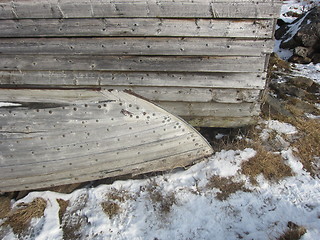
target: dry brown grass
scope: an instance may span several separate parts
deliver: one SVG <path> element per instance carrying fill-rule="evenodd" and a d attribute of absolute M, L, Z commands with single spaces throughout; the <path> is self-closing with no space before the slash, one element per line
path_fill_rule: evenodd
<path fill-rule="evenodd" d="M 248 126 L 250 127 L 238 128 L 232 128 L 228 129 L 222 128 L 201 128 L 200 132 L 209 142 L 213 148 L 215 152 L 218 152 L 222 150 L 234 150 L 238 149 L 242 150 L 248 147 L 248 143 L 245 139 L 249 137 L 255 132 L 254 126 Z M 224 135 L 221 139 L 217 139 L 214 137 L 218 134 L 222 134 Z"/>
<path fill-rule="evenodd" d="M 56 200 L 58 203 L 60 208 L 59 209 L 58 216 L 59 214 L 59 220 L 60 224 L 62 224 L 63 216 L 65 215 L 67 207 L 68 207 L 69 203 L 69 201 L 66 201 L 62 199 L 56 199 Z"/>
<path fill-rule="evenodd" d="M 129 199 L 133 199 L 134 198 L 127 190 L 121 189 L 112 188 L 106 195 L 107 199 L 113 201 L 124 202 Z"/>
<path fill-rule="evenodd" d="M 82 235 L 81 230 L 84 226 L 88 224 L 88 220 L 86 216 L 82 214 L 82 210 L 86 206 L 88 199 L 88 195 L 89 194 L 86 193 L 79 195 L 77 199 L 74 201 L 70 201 L 70 202 L 62 200 L 57 199 L 58 202 L 60 206 L 59 214 L 61 226 L 61 228 L 63 232 L 63 239 L 72 239 L 70 240 L 79 239 L 83 239 Z"/>
<path fill-rule="evenodd" d="M 111 219 L 117 215 L 121 212 L 121 209 L 118 203 L 111 201 L 106 201 L 101 203 L 101 206 L 105 214 Z"/>
<path fill-rule="evenodd" d="M 121 208 L 120 203 L 122 203 L 128 200 L 129 199 L 134 199 L 134 195 L 133 197 L 127 190 L 121 189 L 112 188 L 106 195 L 107 201 L 102 202 L 101 205 L 102 208 L 105 214 L 111 219 L 117 215 L 121 212 Z"/>
<path fill-rule="evenodd" d="M 279 240 L 297 240 L 301 239 L 302 236 L 307 232 L 305 228 L 296 224 L 292 222 L 288 222 L 288 230 L 281 235 L 278 239 Z"/>
<path fill-rule="evenodd" d="M 9 197 L 1 196 L 0 197 L 0 219 L 4 218 L 10 213 L 11 209 L 11 199 Z"/>
<path fill-rule="evenodd" d="M 148 191 L 149 197 L 150 199 L 153 204 L 155 210 L 158 210 L 160 214 L 165 216 L 166 214 L 170 213 L 170 212 L 172 208 L 177 202 L 174 192 L 170 192 L 165 194 L 161 188 L 159 186 L 154 180 L 151 180 L 146 188 L 147 193 Z"/>
<path fill-rule="evenodd" d="M 320 157 L 320 121 L 315 119 L 307 119 L 309 120 L 301 119 L 297 119 L 295 122 L 295 126 L 298 128 L 301 135 L 293 144 L 296 149 L 295 154 L 300 160 L 306 170 L 313 176 L 319 176 L 320 172 L 320 169 L 317 168 L 315 162 L 316 161 L 315 157 Z"/>
<path fill-rule="evenodd" d="M 272 53 L 269 60 L 268 69 L 268 76 L 276 78 L 277 74 L 279 74 L 279 72 L 285 72 L 287 73 L 292 71 L 292 70 L 291 66 L 289 62 L 285 61 L 278 57 L 278 55 L 274 53 Z"/>
<path fill-rule="evenodd" d="M 215 175 L 209 179 L 207 185 L 206 183 L 206 188 L 212 189 L 213 188 L 217 188 L 221 191 L 216 194 L 216 198 L 221 201 L 223 201 L 227 199 L 230 195 L 238 191 L 250 192 L 250 190 L 244 187 L 244 182 L 234 182 L 231 177 L 227 178 L 226 177 L 222 177 Z"/>
<path fill-rule="evenodd" d="M 277 182 L 282 179 L 289 176 L 293 176 L 293 174 L 290 167 L 284 163 L 284 161 L 281 156 L 268 151 L 262 146 L 256 146 L 255 149 L 257 152 L 255 156 L 247 161 L 243 162 L 241 166 L 242 173 L 249 176 L 250 180 L 253 184 L 257 184 L 256 177 L 261 174 L 268 180 L 272 182 Z"/>
<path fill-rule="evenodd" d="M 46 208 L 47 204 L 47 202 L 42 198 L 39 197 L 34 199 L 31 203 L 21 203 L 19 204 L 7 214 L 5 222 L 3 224 L 11 227 L 14 233 L 19 235 L 20 236 L 22 235 L 21 234 L 25 233 L 30 226 L 30 223 L 33 218 L 38 218 L 42 217 Z"/>
<path fill-rule="evenodd" d="M 216 151 L 227 150 L 242 150 L 246 148 L 252 148 L 257 151 L 255 156 L 242 164 L 241 169 L 242 169 L 242 173 L 248 176 L 253 184 L 257 183 L 255 179 L 260 173 L 267 179 L 276 182 L 285 177 L 292 176 L 293 174 L 290 167 L 286 165 L 284 161 L 280 155 L 273 153 L 273 151 L 278 151 L 280 146 L 276 138 L 278 134 L 275 132 L 270 132 L 268 141 L 262 141 L 259 135 L 261 131 L 254 126 L 251 126 L 246 128 L 225 130 L 225 134 L 226 136 L 218 140 L 213 137 L 217 134 L 215 133 L 221 132 L 221 129 L 203 129 L 204 133 L 212 137 L 207 138 Z"/>

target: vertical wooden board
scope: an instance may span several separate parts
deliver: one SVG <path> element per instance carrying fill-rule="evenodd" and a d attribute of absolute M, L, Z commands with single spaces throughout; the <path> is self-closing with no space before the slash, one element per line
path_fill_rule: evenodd
<path fill-rule="evenodd" d="M 256 20 L 246 19 L 237 20 L 219 19 L 173 19 L 143 18 L 104 18 L 100 19 L 36 19 L 14 20 L 4 20 L 0 21 L 0 37 L 77 37 L 81 36 L 85 37 L 114 36 L 133 36 L 180 37 L 226 37 L 255 38 L 253 39 L 262 38 L 264 39 L 273 37 L 273 20 L 267 19 Z"/>

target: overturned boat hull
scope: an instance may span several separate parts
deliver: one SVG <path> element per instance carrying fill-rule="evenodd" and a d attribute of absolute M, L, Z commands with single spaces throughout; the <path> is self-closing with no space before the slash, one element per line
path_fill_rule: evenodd
<path fill-rule="evenodd" d="M 35 90 L 1 89 L 0 101 L 15 102 L 14 106 L 0 107 L 0 152 L 0 192 L 15 191 L 42 188 L 87 181 L 128 174 L 138 174 L 155 171 L 166 170 L 187 165 L 212 154 L 212 149 L 203 137 L 182 120 L 150 102 L 126 92 L 121 91 L 63 90 Z"/>

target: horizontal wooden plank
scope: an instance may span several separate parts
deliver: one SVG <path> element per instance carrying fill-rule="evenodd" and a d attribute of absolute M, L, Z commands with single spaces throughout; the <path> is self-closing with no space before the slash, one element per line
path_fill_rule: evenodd
<path fill-rule="evenodd" d="M 260 98 L 260 90 L 252 90 L 230 89 L 204 88 L 168 87 L 118 87 L 114 86 L 113 89 L 122 90 L 126 89 L 132 91 L 137 94 L 153 101 L 166 101 L 189 102 L 209 102 L 230 103 L 253 102 L 257 102 Z"/>
<path fill-rule="evenodd" d="M 129 90 L 152 101 L 168 101 L 191 102 L 216 102 L 229 103 L 252 102 L 258 101 L 260 94 L 260 90 L 226 89 L 199 88 L 173 87 L 125 87 L 109 86 L 113 89 L 120 90 Z M 68 103 L 72 99 L 78 97 L 81 101 L 85 101 L 90 96 L 84 97 L 81 96 L 82 90 L 70 90 L 68 95 L 55 95 L 55 92 L 50 92 L 51 96 L 48 96 L 47 91 L 43 90 L 42 97 L 44 102 Z M 5 90 L 0 89 L 1 99 L 5 99 L 9 102 L 21 102 L 23 95 L 19 94 L 19 92 L 24 90 L 3 89 Z M 28 99 L 39 99 L 40 92 L 35 97 L 33 93 L 36 91 L 41 92 L 40 90 L 30 90 L 30 95 L 28 95 Z M 99 101 L 98 97 L 97 101 Z"/>
<path fill-rule="evenodd" d="M 191 16 L 197 18 L 277 18 L 278 16 L 281 4 L 279 1 L 267 1 L 257 0 L 253 1 L 235 0 L 231 1 L 225 0 L 213 0 L 215 1 L 199 0 L 192 1 L 188 0 L 163 1 L 155 0 L 142 0 L 116 1 L 106 0 L 102 1 L 98 0 L 83 0 L 79 1 L 71 0 L 54 0 L 38 1 L 16 0 L 3 0 L 0 4 L 0 19 L 35 18 L 78 18 L 123 17 L 166 17 L 183 18 Z"/>
<path fill-rule="evenodd" d="M 176 57 L 172 56 L 160 57 L 126 56 L 99 56 L 77 55 L 0 55 L 0 70 L 36 70 L 76 70 L 121 71 L 145 71 L 156 72 L 160 71 L 165 72 L 263 72 L 265 65 L 265 57 L 181 57 Z"/>
<path fill-rule="evenodd" d="M 166 110 L 176 115 L 182 116 L 203 117 L 208 117 L 212 116 L 219 117 L 226 117 L 224 116 L 233 117 L 246 117 L 255 116 L 259 115 L 260 111 L 260 104 L 256 102 L 257 103 L 238 103 L 234 104 L 216 103 L 213 102 L 209 103 L 197 103 L 175 102 L 158 102 L 158 104 Z"/>
<path fill-rule="evenodd" d="M 142 38 L 122 37 L 114 38 L 41 38 L 36 40 L 33 38 L 0 38 L 0 53 L 5 54 L 75 54 L 104 55 L 167 55 L 224 56 L 260 56 L 266 53 L 272 53 L 274 44 L 273 40 L 239 40 L 224 38 L 164 38 L 160 37 Z"/>
<path fill-rule="evenodd" d="M 31 87 L 36 87 L 55 88 L 59 87 L 63 88 L 73 88 L 77 87 L 81 88 L 86 87 L 99 87 L 110 88 L 110 86 L 126 87 L 143 86 L 148 86 L 153 87 L 157 86 L 178 87 L 193 87 L 216 88 L 258 89 L 264 89 L 266 73 L 180 73 L 165 73 L 131 72 L 126 73 L 124 72 L 87 71 L 0 71 L 0 84 L 3 86 L 13 87 L 17 85 Z"/>
<path fill-rule="evenodd" d="M 194 117 L 186 116 L 182 116 L 182 118 L 188 122 L 190 124 L 195 127 L 216 127 L 218 126 L 222 128 L 236 128 L 251 125 L 253 125 L 257 123 L 259 118 L 258 116 L 238 117 L 227 117 L 229 116 L 221 117 L 210 116 L 208 117 L 198 117 L 192 116 Z"/>
<path fill-rule="evenodd" d="M 14 20 L 0 20 L 0 37 L 78 37 L 121 36 L 138 36 L 142 37 L 146 36 L 167 37 L 230 37 L 253 38 L 273 38 L 273 20 L 264 19 L 260 20 L 238 20 L 216 19 L 177 19 L 137 18 L 133 19 L 127 18 L 104 18 L 102 19 L 36 19 Z"/>

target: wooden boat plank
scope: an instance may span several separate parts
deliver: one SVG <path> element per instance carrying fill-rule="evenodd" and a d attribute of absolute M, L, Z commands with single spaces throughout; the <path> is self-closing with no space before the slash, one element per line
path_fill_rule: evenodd
<path fill-rule="evenodd" d="M 35 19 L 13 20 L 0 20 L 0 37 L 4 38 L 8 37 L 12 38 L 31 37 L 98 37 L 102 36 L 129 37 L 133 36 L 138 37 L 193 37 L 214 37 L 235 38 L 235 37 L 256 39 L 260 38 L 265 39 L 272 39 L 273 27 L 273 20 L 269 19 L 241 20 L 213 19 L 168 19 L 146 18 L 105 18 L 101 19 Z"/>
<path fill-rule="evenodd" d="M 191 1 L 187 0 L 171 1 L 163 1 L 159 2 L 155 0 L 141 1 L 134 0 L 126 1 L 111 1 L 87 0 L 79 2 L 63 0 L 64 1 L 52 0 L 41 1 L 11 0 L 3 0 L 0 4 L 0 19 L 4 19 L 40 18 L 72 18 L 76 17 L 87 18 L 114 17 L 158 17 L 167 18 L 165 17 L 182 18 L 193 16 L 199 18 L 213 18 L 217 17 L 226 18 L 274 18 L 278 17 L 278 12 L 280 5 L 280 1 L 262 1 L 257 0 L 253 1 L 235 0 L 231 1 L 225 0 L 205 1 L 201 0 Z"/>
<path fill-rule="evenodd" d="M 0 108 L 1 133 L 0 178 L 0 191 L 14 191 L 37 186 L 49 186 L 63 182 L 72 183 L 82 181 L 86 179 L 92 180 L 103 177 L 110 176 L 115 173 L 119 174 L 123 173 L 122 169 L 127 169 L 126 173 L 140 165 L 147 166 L 149 162 L 176 159 L 179 155 L 185 164 L 212 154 L 212 149 L 200 134 L 196 133 L 192 128 L 179 119 L 160 108 L 146 101 L 127 93 L 116 91 L 95 91 L 96 96 L 90 91 L 83 91 L 82 96 L 87 97 L 86 93 L 93 98 L 86 98 L 89 104 L 97 110 L 93 111 L 101 121 L 98 123 L 105 126 L 105 138 L 101 138 L 101 128 L 91 127 L 86 131 L 90 132 L 90 138 L 80 130 L 77 135 L 78 143 L 74 143 L 75 138 L 65 135 L 62 142 L 61 138 L 49 136 L 51 133 L 56 134 L 55 128 L 50 128 L 46 131 L 39 134 L 43 136 L 43 143 L 39 145 L 29 139 L 30 135 L 25 132 L 19 132 L 17 137 L 14 120 L 14 116 L 25 117 L 24 126 L 32 126 L 37 133 L 37 127 L 41 128 L 46 125 L 45 120 L 40 124 L 33 124 L 34 116 L 39 114 L 38 118 L 48 119 L 47 115 L 42 112 L 31 109 L 32 113 L 25 114 L 27 109 L 18 106 L 16 107 Z M 55 119 L 58 125 L 63 117 L 69 119 L 68 123 L 63 121 L 67 125 L 66 130 L 76 129 L 79 121 L 73 121 L 73 115 L 53 114 L 50 120 Z M 122 112 L 124 106 L 119 103 L 124 103 L 131 107 L 135 115 L 139 114 L 146 118 L 132 118 Z M 74 107 L 85 108 L 83 102 L 78 103 L 75 97 L 74 102 L 70 101 L 69 106 L 54 110 L 62 112 Z M 108 117 L 103 118 L 107 112 L 120 122 L 125 121 L 127 126 L 112 128 L 112 120 Z M 97 101 L 97 96 L 105 99 L 107 107 L 111 111 L 104 111 Z M 31 90 L 35 93 L 39 93 L 39 103 L 44 97 L 40 90 Z M 60 91 L 66 94 L 72 90 L 46 90 L 53 92 Z M 11 123 L 6 116 L 17 112 L 21 113 L 12 116 Z M 171 161 L 166 167 L 167 169 L 177 164 Z M 20 90 L 22 94 L 31 95 L 27 90 Z M 152 113 L 149 119 L 145 112 Z M 190 159 L 186 159 L 186 156 L 194 156 Z M 29 98 L 24 96 L 24 102 Z M 154 118 L 156 124 L 152 127 Z M 115 126 L 122 126 L 118 122 Z M 148 118 L 150 123 L 145 123 Z M 197 156 L 192 152 L 197 151 Z M 14 128 L 10 131 L 10 125 Z M 61 135 L 61 129 L 57 130 Z M 90 179 L 88 175 L 95 177 Z M 82 178 L 82 174 L 87 175 Z M 14 141 L 11 136 L 15 137 Z"/>
<path fill-rule="evenodd" d="M 195 57 L 161 56 L 157 57 L 131 56 L 104 56 L 72 55 L 60 55 L 56 56 L 52 55 L 0 55 L 0 70 L 54 70 L 80 70 L 117 71 L 145 71 L 156 72 L 160 71 L 167 72 L 263 72 L 265 67 L 265 57 L 243 57 L 239 56 L 235 57 Z"/>
<path fill-rule="evenodd" d="M 215 72 L 211 73 L 179 73 L 175 72 L 171 73 L 157 72 L 159 73 L 147 72 L 118 72 L 96 71 L 10 71 L 0 71 L 1 84 L 4 85 L 37 86 L 38 88 L 45 87 L 45 88 L 52 87 L 68 88 L 69 87 L 75 88 L 76 87 L 80 88 L 85 86 L 94 87 L 103 87 L 110 88 L 110 86 L 136 86 L 155 87 L 159 86 L 168 87 L 185 87 L 214 88 L 260 89 L 264 89 L 265 83 L 266 73 L 243 73 L 239 72 L 235 73 L 219 73 Z"/>
<path fill-rule="evenodd" d="M 177 167 L 182 167 L 186 165 L 186 163 L 190 164 L 200 159 L 199 156 L 203 151 L 196 148 L 182 153 L 178 153 L 173 156 L 169 156 L 161 159 L 158 158 L 151 161 L 146 162 L 134 165 L 128 165 L 123 168 L 119 168 L 107 170 L 101 170 L 107 167 L 107 164 L 101 165 L 97 168 L 96 167 L 92 167 L 90 172 L 81 169 L 80 176 L 76 176 L 64 173 L 55 173 L 53 178 L 53 174 L 34 176 L 36 177 L 29 177 L 12 180 L 8 180 L 4 182 L 0 182 L 0 192 L 12 191 L 12 189 L 24 190 L 50 187 L 67 184 L 87 181 L 91 181 L 93 179 L 99 179 L 116 176 L 129 174 L 134 175 L 156 171 L 163 171 L 169 169 L 167 168 L 173 169 Z"/>
<path fill-rule="evenodd" d="M 62 172 L 68 172 L 71 174 L 85 169 L 89 172 L 89 168 L 93 166 L 93 165 L 98 168 L 100 164 L 108 163 L 108 169 L 119 168 L 125 167 L 127 165 L 132 165 L 136 164 L 157 158 L 163 158 L 177 154 L 176 148 L 181 148 L 182 144 L 188 152 L 192 148 L 200 147 L 194 145 L 199 143 L 192 142 L 191 133 L 188 134 L 174 137 L 167 139 L 139 144 L 140 139 L 136 139 L 137 142 L 131 146 L 125 147 L 120 147 L 113 149 L 103 151 L 101 146 L 100 151 L 88 150 L 78 148 L 78 153 L 72 152 L 72 149 L 62 149 L 66 154 L 45 153 L 41 157 L 46 159 L 46 161 L 41 161 L 26 163 L 19 158 L 14 160 L 16 164 L 8 164 L 0 167 L 0 171 L 4 174 L 0 177 L 4 180 L 14 179 L 26 176 L 26 172 L 28 172 L 27 177 L 36 176 L 40 173 L 44 175 Z M 121 142 L 122 145 L 126 146 L 127 142 Z M 116 143 L 109 142 L 112 147 Z M 34 156 L 34 160 L 40 157 L 38 156 Z M 30 156 L 27 155 L 24 157 L 30 159 Z M 200 146 L 201 149 L 204 146 Z"/>
<path fill-rule="evenodd" d="M 17 161 L 21 161 L 21 165 L 35 164 L 49 161 L 56 162 L 63 161 L 66 159 L 72 158 L 79 162 L 78 158 L 85 154 L 93 155 L 107 151 L 102 148 L 108 145 L 108 152 L 115 151 L 119 151 L 132 148 L 147 143 L 155 142 L 161 144 L 167 140 L 172 141 L 172 137 L 174 137 L 178 140 L 179 137 L 184 136 L 185 138 L 185 133 L 181 131 L 180 133 L 175 130 L 176 125 L 172 126 L 168 125 L 164 126 L 162 124 L 158 127 L 145 130 L 132 132 L 125 126 L 129 133 L 125 134 L 118 129 L 120 136 L 104 135 L 100 139 L 96 133 L 95 129 L 89 129 L 90 137 L 79 134 L 66 134 L 65 137 L 57 137 L 54 140 L 54 136 L 43 134 L 43 139 L 41 144 L 37 145 L 31 140 L 26 137 L 26 136 L 19 138 L 19 142 L 7 140 L 3 141 L 7 146 L 1 146 L 1 151 L 7 153 L 2 155 L 9 160 L 3 162 L 2 167 L 8 166 L 12 166 L 12 161 L 9 159 L 13 158 Z M 12 153 L 10 149 L 16 152 L 11 158 Z M 120 146 L 120 143 L 127 147 L 124 148 Z M 112 128 L 111 133 L 117 131 Z M 163 134 L 164 129 L 167 133 Z M 50 145 L 47 144 L 50 140 Z"/>
<path fill-rule="evenodd" d="M 33 38 L 0 38 L 0 52 L 3 54 L 47 54 L 54 55 L 63 54 L 102 55 L 121 55 L 164 56 L 168 55 L 171 56 L 175 55 L 196 56 L 260 56 L 266 53 L 271 53 L 273 49 L 273 40 L 251 40 L 224 38 L 189 38 L 147 37 L 139 38 L 125 37 L 85 38 L 80 38 L 41 38 L 36 40 Z"/>

